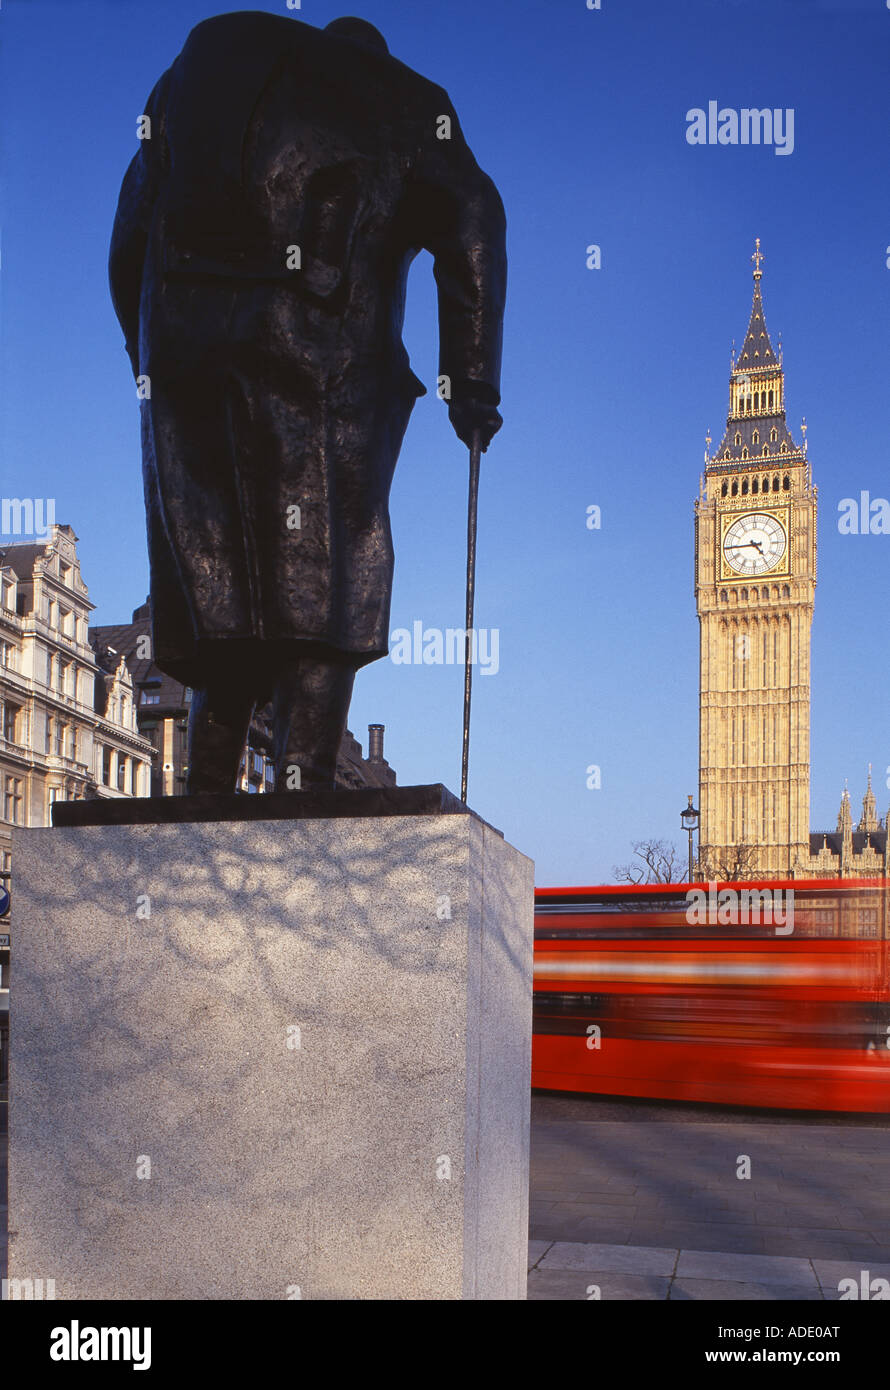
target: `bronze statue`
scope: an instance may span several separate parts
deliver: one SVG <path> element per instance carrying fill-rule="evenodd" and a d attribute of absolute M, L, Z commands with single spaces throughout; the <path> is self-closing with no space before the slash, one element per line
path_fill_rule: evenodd
<path fill-rule="evenodd" d="M 301 787 L 331 787 L 356 669 L 387 654 L 393 558 L 388 508 L 392 476 L 414 401 L 426 390 L 412 373 L 401 338 L 407 270 L 420 249 L 431 251 L 438 290 L 442 390 L 458 438 L 485 449 L 499 426 L 501 336 L 506 281 L 505 222 L 500 195 L 471 155 L 446 92 L 390 56 L 381 33 L 361 19 L 337 19 L 323 31 L 284 16 L 242 11 L 201 22 L 149 97 L 144 137 L 121 188 L 110 253 L 111 293 L 140 391 L 155 661 L 192 689 L 188 792 L 232 792 L 253 708 L 271 700 L 278 790 L 294 785 L 286 770 L 297 766 Z"/>

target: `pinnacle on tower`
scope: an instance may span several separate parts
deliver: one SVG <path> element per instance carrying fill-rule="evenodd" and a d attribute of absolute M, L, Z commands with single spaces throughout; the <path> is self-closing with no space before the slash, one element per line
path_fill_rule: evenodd
<path fill-rule="evenodd" d="M 869 763 L 867 789 L 863 801 L 862 817 L 858 827 L 858 831 L 873 831 L 879 828 L 876 809 L 876 800 L 872 788 L 871 771 L 873 771 Z"/>
<path fill-rule="evenodd" d="M 756 249 L 752 259 L 755 263 L 754 277 L 754 294 L 750 319 L 748 328 L 741 352 L 735 363 L 735 371 L 766 367 L 779 367 L 779 361 L 772 347 L 766 326 L 760 287 L 762 272 L 760 265 L 764 258 L 760 250 L 760 237 L 756 241 Z"/>

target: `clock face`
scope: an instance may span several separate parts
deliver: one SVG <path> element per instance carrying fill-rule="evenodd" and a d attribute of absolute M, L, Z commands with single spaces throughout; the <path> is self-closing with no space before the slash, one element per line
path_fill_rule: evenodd
<path fill-rule="evenodd" d="M 741 516 L 727 529 L 723 541 L 723 551 L 726 562 L 731 569 L 740 575 L 749 576 L 760 575 L 773 569 L 784 557 L 787 545 L 787 537 L 784 525 L 774 516 L 768 513 L 752 512 Z"/>

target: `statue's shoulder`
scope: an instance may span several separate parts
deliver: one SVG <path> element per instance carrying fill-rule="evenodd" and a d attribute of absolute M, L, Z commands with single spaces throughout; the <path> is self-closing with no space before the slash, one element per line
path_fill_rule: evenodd
<path fill-rule="evenodd" d="M 259 11 L 235 11 L 211 17 L 194 26 L 187 37 L 183 50 L 211 47 L 246 40 L 254 42 L 264 41 L 281 45 L 291 42 L 311 42 L 320 31 L 314 27 L 296 19 Z"/>

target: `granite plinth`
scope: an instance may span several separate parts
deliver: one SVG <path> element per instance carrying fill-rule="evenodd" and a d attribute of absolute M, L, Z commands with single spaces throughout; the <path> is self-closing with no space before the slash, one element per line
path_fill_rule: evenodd
<path fill-rule="evenodd" d="M 54 1278 L 57 1299 L 516 1299 L 525 1297 L 530 1086 L 533 865 L 475 816 L 465 814 L 77 827 L 15 831 L 16 940 L 10 1076 L 10 1278 Z"/>

